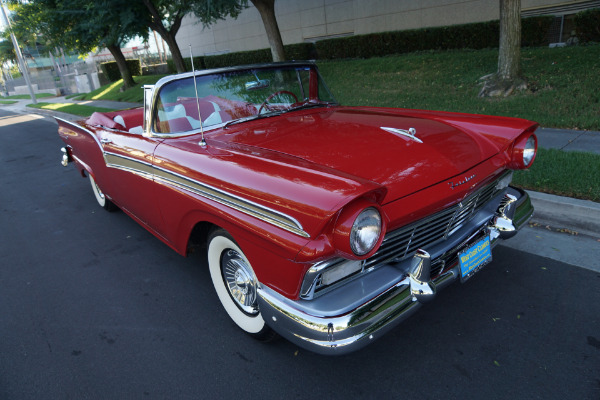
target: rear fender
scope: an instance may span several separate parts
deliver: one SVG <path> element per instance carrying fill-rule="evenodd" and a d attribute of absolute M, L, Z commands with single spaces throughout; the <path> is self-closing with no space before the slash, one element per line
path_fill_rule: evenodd
<path fill-rule="evenodd" d="M 108 190 L 109 182 L 107 174 L 106 162 L 104 158 L 102 146 L 96 132 L 81 125 L 84 121 L 72 122 L 56 117 L 55 118 L 59 126 L 58 132 L 60 137 L 69 149 L 69 153 L 79 171 L 84 178 L 86 174 L 90 174 L 106 194 Z"/>

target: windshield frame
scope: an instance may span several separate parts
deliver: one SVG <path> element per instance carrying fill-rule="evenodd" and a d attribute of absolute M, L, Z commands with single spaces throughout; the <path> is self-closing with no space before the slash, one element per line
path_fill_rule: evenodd
<path fill-rule="evenodd" d="M 314 62 L 300 61 L 246 65 L 242 66 L 228 67 L 191 72 L 169 76 L 162 78 L 155 84 L 152 99 L 152 112 L 150 116 L 151 120 L 149 126 L 149 136 L 159 138 L 175 138 L 196 135 L 202 132 L 206 133 L 218 129 L 226 127 L 233 124 L 242 123 L 274 116 L 303 109 L 322 106 L 327 107 L 339 104 L 324 81 L 319 71 L 317 66 Z M 263 113 L 235 119 L 207 126 L 204 126 L 185 131 L 169 133 L 157 132 L 156 126 L 158 113 L 158 106 L 161 90 L 167 85 L 175 81 L 182 80 L 210 75 L 215 75 L 239 72 L 265 70 L 287 69 L 292 68 L 298 69 L 303 68 L 312 69 L 316 72 L 318 89 L 324 89 L 332 101 L 322 101 L 316 102 L 310 99 L 305 103 L 297 107 Z"/>

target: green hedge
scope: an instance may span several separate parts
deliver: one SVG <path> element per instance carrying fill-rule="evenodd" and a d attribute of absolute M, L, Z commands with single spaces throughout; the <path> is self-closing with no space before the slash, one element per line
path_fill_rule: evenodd
<path fill-rule="evenodd" d="M 435 50 L 496 48 L 499 44 L 499 20 L 485 22 L 410 30 L 385 32 L 322 40 L 315 43 L 301 43 L 284 46 L 287 60 L 366 58 L 420 51 Z M 193 58 L 196 69 L 208 69 L 239 65 L 272 62 L 270 49 L 254 50 Z M 522 46 L 531 47 L 544 46 L 548 44 L 548 31 L 554 19 L 554 16 L 540 16 L 522 19 Z M 576 17 L 577 30 L 580 41 L 600 41 L 600 8 L 578 13 Z M 176 72 L 172 60 L 168 60 L 169 69 L 172 73 Z M 185 59 L 187 70 L 191 70 L 189 59 Z"/>
<path fill-rule="evenodd" d="M 236 52 L 210 56 L 205 56 L 205 65 L 207 69 L 210 69 L 222 67 L 260 63 L 272 62 L 272 57 L 270 49 L 259 49 L 259 50 Z"/>
<path fill-rule="evenodd" d="M 205 69 L 206 68 L 204 60 L 206 56 L 198 56 L 193 58 L 194 64 L 194 68 L 197 70 Z M 172 59 L 168 59 L 167 64 L 169 72 L 173 74 L 177 72 L 175 65 Z M 191 65 L 191 61 L 189 57 L 184 57 L 184 63 L 187 71 L 192 71 Z"/>
<path fill-rule="evenodd" d="M 529 47 L 538 47 L 548 45 L 548 32 L 551 25 L 554 20 L 555 16 L 542 16 L 538 17 L 522 18 L 522 46 Z"/>
<path fill-rule="evenodd" d="M 271 49 L 260 49 L 256 50 L 222 54 L 218 55 L 194 57 L 194 65 L 197 70 L 202 69 L 209 69 L 239 65 L 263 63 L 272 62 Z M 315 46 L 311 43 L 298 43 L 300 44 L 285 45 L 284 50 L 288 60 L 304 60 L 316 58 Z M 176 73 L 176 69 L 172 60 L 170 58 L 167 62 L 170 73 Z M 189 58 L 185 58 L 186 70 L 191 72 L 191 63 Z"/>
<path fill-rule="evenodd" d="M 111 61 L 109 62 L 101 63 L 100 66 L 104 76 L 111 82 L 115 82 L 122 78 L 118 67 L 116 61 Z M 131 75 L 134 76 L 138 76 L 142 75 L 141 64 L 139 59 L 130 59 L 126 60 L 127 66 Z"/>
<path fill-rule="evenodd" d="M 498 47 L 499 41 L 499 20 L 487 22 L 401 31 L 394 31 L 323 40 L 315 44 L 319 59 L 359 58 L 365 58 L 418 51 L 431 50 L 464 49 L 462 48 L 478 49 Z M 543 16 L 523 19 L 522 24 L 522 41 L 524 46 L 538 46 L 547 44 L 546 39 L 548 29 L 554 17 Z"/>
<path fill-rule="evenodd" d="M 258 50 L 230 53 L 212 56 L 205 56 L 205 62 L 206 68 L 215 68 L 240 65 L 272 62 L 272 55 L 270 49 L 260 49 Z M 315 58 L 316 54 L 312 43 L 301 43 L 283 46 L 287 60 L 305 60 Z"/>
<path fill-rule="evenodd" d="M 578 38 L 583 42 L 600 42 L 600 9 L 592 9 L 580 12 L 575 16 L 576 27 Z"/>

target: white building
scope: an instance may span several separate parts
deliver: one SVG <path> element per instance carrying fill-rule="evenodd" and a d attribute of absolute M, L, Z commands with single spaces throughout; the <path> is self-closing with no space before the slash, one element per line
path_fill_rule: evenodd
<path fill-rule="evenodd" d="M 387 31 L 415 29 L 427 27 L 443 26 L 495 20 L 499 18 L 499 0 L 281 0 L 276 0 L 275 5 L 276 15 L 284 44 L 311 42 L 327 38 Z M 177 37 L 179 48 L 187 50 L 189 43 L 195 56 L 268 48 L 269 46 L 262 21 L 256 8 L 251 6 L 240 14 L 237 19 L 228 18 L 215 24 L 208 28 L 204 28 L 195 17 L 189 15 L 185 17 Z M 556 15 L 556 41 L 560 41 L 569 34 L 568 16 L 585 9 L 600 7 L 600 0 L 582 0 L 576 1 L 554 0 L 522 0 L 522 12 L 523 16 L 544 15 Z"/>

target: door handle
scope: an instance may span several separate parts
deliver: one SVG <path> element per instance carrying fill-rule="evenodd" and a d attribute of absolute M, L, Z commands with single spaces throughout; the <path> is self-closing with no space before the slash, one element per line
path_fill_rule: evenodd
<path fill-rule="evenodd" d="M 112 140 L 107 138 L 101 138 L 100 142 L 103 144 L 108 144 L 112 143 Z"/>

